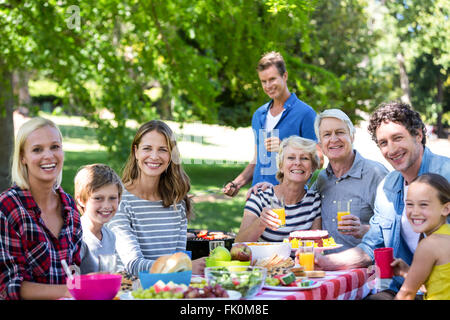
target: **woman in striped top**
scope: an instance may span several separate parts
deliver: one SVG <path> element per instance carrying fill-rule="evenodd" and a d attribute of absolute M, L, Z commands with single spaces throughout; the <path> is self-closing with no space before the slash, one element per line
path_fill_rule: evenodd
<path fill-rule="evenodd" d="M 236 238 L 236 242 L 269 241 L 280 241 L 289 236 L 290 232 L 296 230 L 321 229 L 321 201 L 320 196 L 316 191 L 308 190 L 305 186 L 314 171 L 318 167 L 319 161 L 316 151 L 316 144 L 313 140 L 302 138 L 298 136 L 293 136 L 283 139 L 278 153 L 277 160 L 278 171 L 276 175 L 281 184 L 263 190 L 259 188 L 257 193 L 252 193 L 246 203 L 244 213 L 239 232 Z M 278 199 L 283 198 L 285 202 L 286 222 L 285 227 L 279 227 L 280 221 L 275 213 L 270 208 L 272 198 Z"/>
<path fill-rule="evenodd" d="M 137 276 L 139 271 L 150 270 L 152 264 L 158 257 L 178 251 L 186 250 L 186 237 L 188 220 L 192 214 L 191 203 L 187 195 L 190 188 L 190 180 L 182 168 L 178 151 L 172 130 L 163 121 L 153 120 L 142 125 L 138 130 L 135 136 L 131 147 L 131 151 L 123 172 L 122 179 L 125 189 L 117 213 L 109 224 L 109 228 L 113 231 L 116 237 L 116 250 L 127 272 Z M 204 268 L 204 258 L 193 260 L 193 273 L 202 273 Z"/>

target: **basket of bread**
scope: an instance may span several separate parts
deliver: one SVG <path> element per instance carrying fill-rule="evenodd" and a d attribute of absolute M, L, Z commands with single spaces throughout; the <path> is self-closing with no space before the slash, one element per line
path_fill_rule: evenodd
<path fill-rule="evenodd" d="M 166 283 L 172 282 L 176 284 L 182 284 L 189 285 L 192 274 L 192 262 L 188 255 L 182 252 L 177 252 L 171 255 L 165 255 L 156 259 L 149 271 L 143 271 L 139 272 L 139 278 L 142 288 L 146 289 L 152 286 L 160 280 Z"/>

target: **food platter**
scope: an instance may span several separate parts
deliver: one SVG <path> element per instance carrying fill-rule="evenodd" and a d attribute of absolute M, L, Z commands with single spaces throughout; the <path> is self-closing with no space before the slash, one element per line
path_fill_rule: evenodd
<path fill-rule="evenodd" d="M 241 298 L 241 293 L 237 291 L 231 290 L 226 290 L 229 296 L 230 297 L 222 298 L 224 297 L 206 298 L 185 299 L 176 299 L 179 300 L 237 300 Z M 169 300 L 167 299 L 138 299 L 133 297 L 131 291 L 121 294 L 120 296 L 120 300 Z"/>
<path fill-rule="evenodd" d="M 317 281 L 313 281 L 315 282 L 311 285 L 309 286 L 302 286 L 304 287 L 298 286 L 273 286 L 267 285 L 265 284 L 263 288 L 272 290 L 283 291 L 292 291 L 307 290 L 317 288 L 321 286 L 321 282 Z"/>

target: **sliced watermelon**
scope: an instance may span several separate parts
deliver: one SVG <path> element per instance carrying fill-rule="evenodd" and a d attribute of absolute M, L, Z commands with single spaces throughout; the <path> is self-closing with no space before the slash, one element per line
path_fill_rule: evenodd
<path fill-rule="evenodd" d="M 294 274 L 295 273 L 290 272 L 289 273 L 281 275 L 275 275 L 274 277 L 280 280 L 280 282 L 283 286 L 287 286 L 294 282 L 295 282 L 296 278 Z"/>

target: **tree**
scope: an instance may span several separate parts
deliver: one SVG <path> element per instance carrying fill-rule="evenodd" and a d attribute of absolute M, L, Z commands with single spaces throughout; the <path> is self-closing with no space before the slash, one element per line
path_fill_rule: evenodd
<path fill-rule="evenodd" d="M 381 30 L 372 29 L 369 20 L 368 1 L 360 0 L 343 1 L 337 0 L 322 1 L 312 15 L 311 23 L 313 27 L 312 36 L 312 42 L 316 44 L 315 50 L 304 60 L 312 66 L 304 68 L 298 78 L 306 78 L 304 91 L 308 101 L 314 106 L 318 112 L 329 108 L 339 108 L 348 114 L 356 124 L 361 118 L 355 110 L 369 111 L 373 105 L 377 104 L 386 92 L 386 85 L 383 77 L 376 77 L 372 60 L 378 53 L 374 48 L 374 43 L 380 39 Z M 300 51 L 298 55 L 305 56 Z"/>
<path fill-rule="evenodd" d="M 404 94 L 412 105 L 430 120 L 437 124 L 438 137 L 446 138 L 442 120 L 445 113 L 449 111 L 448 103 L 445 99 L 446 93 L 449 89 L 448 84 L 450 61 L 450 25 L 449 21 L 450 11 L 450 0 L 397 0 L 395 1 L 383 1 L 394 24 L 393 32 L 399 40 L 398 52 L 400 77 Z"/>
<path fill-rule="evenodd" d="M 412 103 L 418 111 L 425 115 L 426 119 L 436 124 L 436 133 L 438 137 L 444 138 L 448 137 L 444 128 L 445 122 L 448 126 L 450 119 L 444 119 L 445 115 L 450 116 L 450 71 L 447 67 L 444 74 L 442 65 L 435 65 L 433 56 L 429 54 L 424 54 L 415 59 L 410 75 L 411 82 L 414 83 L 414 93 L 412 96 Z"/>
<path fill-rule="evenodd" d="M 308 51 L 308 19 L 314 1 L 275 0 L 259 1 L 229 0 L 221 1 L 209 0 L 192 2 L 177 0 L 130 1 L 107 0 L 94 3 L 59 1 L 29 1 L 0 2 L 0 64 L 2 75 L 0 98 L 3 106 L 0 121 L 6 131 L 2 138 L 5 142 L 13 140 L 12 124 L 13 90 L 9 77 L 17 70 L 28 70 L 56 81 L 66 93 L 64 104 L 66 111 L 74 110 L 83 114 L 98 127 L 99 141 L 115 154 L 117 161 L 124 161 L 132 134 L 126 127 L 126 120 L 133 119 L 140 122 L 159 117 L 158 109 L 177 121 L 190 120 L 227 123 L 236 126 L 246 124 L 255 100 L 262 96 L 256 81 L 254 65 L 263 51 L 276 49 L 282 51 L 286 43 L 299 39 L 292 36 L 301 32 L 302 49 Z M 162 88 L 161 101 L 153 101 L 145 92 L 152 87 Z M 102 118 L 100 111 L 106 108 L 114 115 L 113 120 Z M 2 155 L 3 164 L 9 161 L 10 149 Z M 3 171 L 1 188 L 10 185 Z"/>
<path fill-rule="evenodd" d="M 68 28 L 65 19 L 67 3 L 61 1 L 59 6 L 53 1 L 46 2 L 42 1 L 11 1 L 0 3 L 0 69 L 1 73 L 0 86 L 0 100 L 1 108 L 0 112 L 1 142 L 5 149 L 0 158 L 0 163 L 2 167 L 0 174 L 0 190 L 3 190 L 10 185 L 9 176 L 9 166 L 12 150 L 12 142 L 14 136 L 12 114 L 16 99 L 14 97 L 14 88 L 12 82 L 13 72 L 20 70 L 45 70 L 53 79 L 64 84 L 69 90 L 73 96 L 81 96 L 85 93 L 74 79 L 80 72 L 82 63 L 88 59 L 79 52 L 77 44 L 80 39 L 72 29 Z M 70 62 L 76 62 L 76 67 L 71 68 Z"/>
<path fill-rule="evenodd" d="M 11 155 L 13 151 L 13 141 L 14 131 L 12 117 L 14 101 L 12 93 L 12 73 L 6 69 L 5 64 L 0 59 L 0 106 L 2 106 L 0 109 L 0 144 L 2 147 L 2 153 L 7 156 L 0 157 L 0 190 L 6 189 L 9 185 L 9 177 L 10 175 L 9 171 L 10 167 L 9 155 Z"/>
<path fill-rule="evenodd" d="M 28 69 L 57 81 L 67 94 L 65 104 L 80 113 L 84 113 L 90 121 L 98 126 L 99 140 L 122 161 L 127 152 L 131 133 L 126 130 L 126 120 L 133 119 L 142 122 L 148 119 L 160 117 L 158 111 L 177 121 L 196 120 L 225 123 L 235 126 L 248 125 L 251 112 L 257 104 L 255 100 L 261 99 L 262 93 L 256 80 L 255 65 L 261 54 L 265 51 L 274 49 L 284 51 L 284 46 L 298 39 L 295 35 L 301 32 L 302 49 L 308 51 L 308 19 L 314 1 L 273 0 L 259 1 L 228 0 L 224 1 L 207 0 L 190 2 L 178 0 L 164 1 L 124 1 L 110 0 L 96 2 L 95 6 L 88 2 L 47 1 L 30 1 L 1 4 L 2 26 L 0 48 L 8 71 Z M 151 87 L 161 87 L 163 92 L 159 101 L 153 101 L 144 93 Z M 114 115 L 113 121 L 101 117 L 99 111 L 106 108 Z"/>

